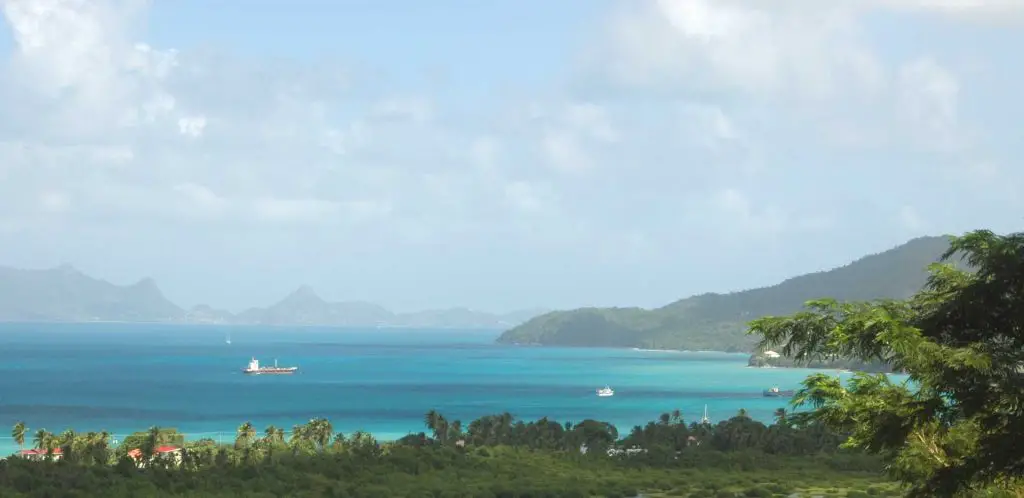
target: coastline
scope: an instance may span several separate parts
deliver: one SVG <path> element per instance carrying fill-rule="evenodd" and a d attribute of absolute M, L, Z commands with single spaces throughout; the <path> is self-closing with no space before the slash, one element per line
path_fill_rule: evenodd
<path fill-rule="evenodd" d="M 211 439 L 219 444 L 231 444 L 237 436 L 237 430 L 229 430 L 227 431 L 183 432 L 179 432 L 186 443 L 207 439 Z M 10 435 L 0 436 L 0 459 L 16 455 L 23 449 L 33 449 L 33 444 L 27 435 L 24 447 L 19 447 Z M 376 432 L 363 431 L 372 435 L 378 442 L 387 443 L 393 442 L 412 434 L 416 434 L 420 431 L 402 433 L 396 432 Z M 124 431 L 110 432 L 112 448 L 117 446 L 127 437 L 133 434 L 144 433 L 146 429 L 141 429 L 137 431 Z M 286 440 L 291 436 L 293 430 L 288 430 L 283 433 Z M 344 434 L 349 435 L 356 431 L 349 431 Z M 262 435 L 262 428 L 256 432 Z M 3 434 L 9 434 L 6 429 Z"/>
<path fill-rule="evenodd" d="M 0 318 L 0 324 L 9 325 L 101 325 L 105 324 L 124 325 L 146 325 L 179 326 L 185 327 L 194 326 L 286 328 L 299 329 L 310 329 L 325 328 L 342 330 L 347 329 L 374 329 L 378 330 L 389 329 L 463 331 L 470 331 L 500 333 L 514 325 L 499 325 L 477 326 L 451 325 L 384 324 L 354 324 L 270 323 L 248 322 L 170 320 L 166 321 L 152 320 L 65 320 L 53 319 L 17 320 Z"/>
<path fill-rule="evenodd" d="M 715 350 L 695 350 L 660 348 L 643 348 L 632 346 L 613 346 L 591 345 L 570 345 L 554 344 L 532 343 L 508 343 L 495 341 L 494 344 L 502 346 L 512 347 L 533 348 L 555 348 L 578 349 L 594 349 L 627 350 L 641 352 L 687 353 L 711 353 L 737 355 L 750 355 L 754 352 Z"/>

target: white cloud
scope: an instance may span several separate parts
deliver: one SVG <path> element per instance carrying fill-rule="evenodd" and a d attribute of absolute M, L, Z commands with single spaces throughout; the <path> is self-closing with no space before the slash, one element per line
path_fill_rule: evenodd
<path fill-rule="evenodd" d="M 251 208 L 256 216 L 261 220 L 280 222 L 303 221 L 322 221 L 329 216 L 336 215 L 341 209 L 341 205 L 337 203 L 320 199 L 282 199 L 266 197 L 255 200 L 252 204 Z"/>
<path fill-rule="evenodd" d="M 373 114 L 377 117 L 384 119 L 407 119 L 421 124 L 427 122 L 432 116 L 432 107 L 429 101 L 421 98 L 399 97 L 392 97 L 378 103 L 375 107 Z"/>
<path fill-rule="evenodd" d="M 775 207 L 769 207 L 762 209 L 755 209 L 747 195 L 733 188 L 727 188 L 714 194 L 712 198 L 712 205 L 725 215 L 725 226 L 738 228 L 746 234 L 773 235 L 783 231 L 789 228 L 787 217 Z"/>
<path fill-rule="evenodd" d="M 1020 20 L 1024 14 L 1024 3 L 1020 0 L 872 0 L 869 5 L 879 8 L 906 11 L 919 11 L 937 13 L 961 19 L 976 21 L 1016 22 Z"/>
<path fill-rule="evenodd" d="M 184 183 L 172 187 L 173 191 L 181 195 L 184 199 L 185 204 L 184 208 L 190 213 L 202 217 L 218 218 L 226 215 L 230 205 L 229 201 L 221 197 L 205 186 L 192 183 Z"/>
<path fill-rule="evenodd" d="M 590 168 L 592 164 L 590 156 L 580 143 L 578 138 L 572 133 L 564 130 L 546 130 L 542 139 L 542 147 L 547 159 L 552 166 L 563 171 L 582 171 Z"/>
<path fill-rule="evenodd" d="M 854 1 L 622 0 L 605 27 L 586 42 L 591 58 L 549 78 L 531 78 L 493 66 L 466 69 L 484 87 L 517 87 L 519 94 L 465 95 L 418 86 L 415 79 L 386 81 L 387 66 L 409 63 L 372 56 L 380 66 L 361 73 L 338 63 L 283 61 L 145 44 L 144 2 L 0 0 L 15 44 L 0 76 L 0 177 L 0 230 L 21 242 L 0 249 L 0 265 L 15 256 L 34 262 L 42 245 L 73 260 L 75 250 L 42 238 L 44 225 L 119 238 L 139 261 L 179 257 L 140 241 L 208 238 L 230 254 L 246 253 L 246 264 L 265 266 L 285 252 L 316 266 L 361 261 L 358 271 L 368 275 L 372 258 L 383 271 L 402 263 L 440 271 L 444 257 L 453 265 L 545 268 L 564 283 L 607 269 L 660 276 L 667 301 L 691 281 L 680 260 L 741 268 L 724 254 L 755 263 L 769 254 L 758 242 L 825 243 L 844 233 L 870 233 L 890 246 L 912 230 L 956 231 L 989 219 L 1009 219 L 1005 207 L 1022 187 L 1012 125 L 1018 98 L 1000 82 L 1020 80 L 1006 47 L 1022 37 L 1006 30 L 1002 48 L 978 37 L 977 19 L 1018 16 L 1020 2 Z M 985 194 L 986 204 L 948 201 Z M 897 34 L 881 21 L 913 24 Z M 643 294 L 646 288 L 579 284 L 617 289 Z M 451 64 L 466 64 L 462 53 L 445 54 Z M 343 56 L 373 50 L 354 43 Z M 855 249 L 837 244 L 827 250 L 844 254 Z"/>
<path fill-rule="evenodd" d="M 468 155 L 471 162 L 476 168 L 486 171 L 493 171 L 497 166 L 498 155 L 500 151 L 499 141 L 492 137 L 480 137 L 473 140 L 469 146 Z"/>
<path fill-rule="evenodd" d="M 594 164 L 593 153 L 614 144 L 620 140 L 620 133 L 613 125 L 608 110 L 602 106 L 591 102 L 578 102 L 546 109 L 535 104 L 528 109 L 527 117 L 529 121 L 542 123 L 540 139 L 541 149 L 549 164 L 557 170 L 572 172 L 580 172 L 590 169 Z"/>
<path fill-rule="evenodd" d="M 898 219 L 902 226 L 908 230 L 919 234 L 926 228 L 926 223 L 918 212 L 917 209 L 912 206 L 907 205 L 900 208 L 898 216 Z"/>
<path fill-rule="evenodd" d="M 207 123 L 205 116 L 196 116 L 194 117 L 187 117 L 179 118 L 178 122 L 179 132 L 183 135 L 193 138 L 197 138 L 202 135 Z"/>
<path fill-rule="evenodd" d="M 131 3 L 114 4 L 73 0 L 7 0 L 2 6 L 17 48 L 11 63 L 11 84 L 17 84 L 30 104 L 53 109 L 52 113 L 35 116 L 25 122 L 34 122 L 37 130 L 66 135 L 98 136 L 120 127 L 153 124 L 176 111 L 176 99 L 164 88 L 164 81 L 177 63 L 175 52 L 155 50 L 144 44 L 134 44 L 124 37 L 138 14 Z"/>
<path fill-rule="evenodd" d="M 846 8 L 808 8 L 800 2 L 753 3 L 728 0 L 683 0 L 629 3 L 628 12 L 613 24 L 610 65 L 606 74 L 627 85 L 685 86 L 705 91 L 720 90 L 739 91 L 756 95 L 783 95 L 793 99 L 814 100 L 839 97 L 839 90 L 874 91 L 880 84 L 878 63 L 860 43 L 862 36 Z"/>
<path fill-rule="evenodd" d="M 43 210 L 50 213 L 58 213 L 66 211 L 70 205 L 70 200 L 61 192 L 50 191 L 42 193 L 39 197 L 39 201 Z"/>
<path fill-rule="evenodd" d="M 522 181 L 514 181 L 505 185 L 505 197 L 516 210 L 530 214 L 535 214 L 544 213 L 549 207 L 549 199 L 545 199 L 551 195 L 545 189 Z"/>
<path fill-rule="evenodd" d="M 720 141 L 731 141 L 739 139 L 740 135 L 732 119 L 731 120 L 719 106 L 688 102 L 683 102 L 678 106 L 684 130 L 690 135 L 698 138 L 701 142 L 709 147 L 716 147 Z"/>
<path fill-rule="evenodd" d="M 959 84 L 955 76 L 929 57 L 908 62 L 899 71 L 899 103 L 913 129 L 920 130 L 926 139 L 938 147 L 947 147 L 963 142 L 965 137 L 959 136 L 958 125 L 958 114 Z"/>
<path fill-rule="evenodd" d="M 615 142 L 619 135 L 612 125 L 606 109 L 593 103 L 582 103 L 568 106 L 564 114 L 564 120 L 567 126 L 594 139 L 606 142 Z"/>

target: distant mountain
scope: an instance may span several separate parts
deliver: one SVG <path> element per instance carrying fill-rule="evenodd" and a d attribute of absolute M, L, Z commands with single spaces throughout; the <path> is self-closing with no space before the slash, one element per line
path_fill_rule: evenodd
<path fill-rule="evenodd" d="M 397 323 L 407 327 L 442 328 L 446 327 L 453 328 L 501 328 L 512 327 L 548 311 L 546 310 L 525 310 L 502 314 L 495 314 L 462 308 L 452 308 L 443 310 L 432 310 L 400 314 L 396 315 Z"/>
<path fill-rule="evenodd" d="M 380 306 L 374 304 L 358 302 L 329 302 L 322 299 L 309 286 L 302 286 L 279 302 L 267 308 L 252 308 L 239 314 L 236 321 L 243 323 L 278 325 L 337 325 L 350 326 L 386 324 L 394 320 L 394 314 Z"/>
<path fill-rule="evenodd" d="M 497 314 L 460 309 L 434 310 L 397 314 L 375 304 L 360 302 L 329 302 L 322 299 L 308 286 L 301 287 L 277 303 L 265 308 L 251 308 L 237 315 L 202 304 L 185 310 L 166 299 L 153 279 L 145 278 L 133 285 L 121 286 L 87 276 L 68 264 L 51 269 L 29 270 L 0 267 L 0 321 L 49 321 L 72 322 L 111 321 L 141 322 L 238 324 L 411 327 L 458 328 L 505 328 L 517 325 L 547 311 L 542 310 Z"/>
<path fill-rule="evenodd" d="M 937 260 L 949 247 L 949 237 L 922 237 L 885 252 L 865 257 L 843 267 L 792 278 L 774 286 L 725 294 L 710 293 L 686 298 L 653 310 L 638 308 L 587 308 L 549 313 L 538 316 L 503 333 L 498 339 L 498 343 L 576 346 L 631 347 L 659 349 L 750 351 L 756 342 L 755 338 L 745 335 L 746 323 L 761 316 L 790 314 L 800 310 L 805 301 L 829 296 L 840 300 L 864 300 L 908 297 L 920 290 L 927 279 L 926 267 Z"/>
<path fill-rule="evenodd" d="M 0 319 L 10 321 L 108 321 L 171 322 L 180 321 L 185 314 L 183 310 L 165 298 L 153 280 L 146 278 L 133 285 L 119 286 L 87 276 L 70 265 L 63 265 L 56 268 L 41 270 L 26 270 L 0 267 Z"/>
<path fill-rule="evenodd" d="M 456 308 L 441 310 L 430 310 L 407 313 L 395 313 L 375 304 L 363 302 L 329 302 L 323 299 L 307 286 L 303 286 L 287 296 L 281 301 L 267 308 L 253 308 L 240 313 L 235 319 L 236 323 L 287 325 L 304 325 L 372 326 L 434 328 L 503 328 L 517 325 L 547 310 L 531 310 L 500 314 L 476 311 L 463 308 Z"/>

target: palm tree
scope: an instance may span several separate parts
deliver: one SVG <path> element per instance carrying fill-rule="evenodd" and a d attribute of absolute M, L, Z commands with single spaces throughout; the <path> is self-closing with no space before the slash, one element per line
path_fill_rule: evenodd
<path fill-rule="evenodd" d="M 325 418 L 317 418 L 310 421 L 310 425 L 312 426 L 312 439 L 317 445 L 319 451 L 323 451 L 329 444 L 333 435 L 333 427 L 330 421 Z"/>
<path fill-rule="evenodd" d="M 91 437 L 88 442 L 88 451 L 94 461 L 100 464 L 106 463 L 109 459 L 109 446 L 110 434 L 106 431 L 102 431 L 98 433 L 90 433 Z"/>
<path fill-rule="evenodd" d="M 274 425 L 269 425 L 264 432 L 265 435 L 263 439 L 264 442 L 269 445 L 273 445 L 280 444 L 284 442 L 284 436 L 283 429 L 275 427 Z"/>
<path fill-rule="evenodd" d="M 437 427 L 437 437 L 442 443 L 446 443 L 448 441 L 449 427 L 449 422 L 442 416 L 438 414 Z"/>
<path fill-rule="evenodd" d="M 451 437 L 455 439 L 461 438 L 462 434 L 462 422 L 459 420 L 454 420 L 450 425 L 449 429 L 451 433 Z"/>
<path fill-rule="evenodd" d="M 308 427 L 304 424 L 298 424 L 293 426 L 293 428 L 290 439 L 290 443 L 296 444 L 304 440 L 308 437 Z"/>
<path fill-rule="evenodd" d="M 740 408 L 737 413 L 736 417 L 743 418 L 749 418 L 748 411 L 744 408 Z"/>
<path fill-rule="evenodd" d="M 44 429 L 40 429 L 35 432 L 33 440 L 34 445 L 35 449 L 40 450 L 48 450 L 52 443 L 53 435 L 49 432 Z"/>
<path fill-rule="evenodd" d="M 20 448 L 24 448 L 25 439 L 28 429 L 23 421 L 19 421 L 14 424 L 11 435 L 14 440 L 19 446 Z"/>
<path fill-rule="evenodd" d="M 678 409 L 676 409 L 671 412 L 673 424 L 674 423 L 678 424 L 682 423 L 682 414 L 680 410 Z"/>
<path fill-rule="evenodd" d="M 75 446 L 78 438 L 73 430 L 68 429 L 61 433 L 59 437 L 56 441 L 56 446 L 60 447 L 62 452 L 62 458 L 69 461 L 73 461 L 77 458 L 77 454 Z"/>
<path fill-rule="evenodd" d="M 147 431 L 147 435 L 140 446 L 139 450 L 141 454 L 141 458 L 143 462 L 151 460 L 157 449 L 163 440 L 163 435 L 161 430 L 158 426 L 153 426 Z"/>
<path fill-rule="evenodd" d="M 36 431 L 34 439 L 35 448 L 38 450 L 45 451 L 48 458 L 52 458 L 54 451 L 57 447 L 58 441 L 54 434 L 41 428 L 40 430 Z"/>
<path fill-rule="evenodd" d="M 438 436 L 439 432 L 438 427 L 439 429 L 438 421 L 442 418 L 436 410 L 432 409 L 427 412 L 424 419 L 424 423 L 427 429 L 431 431 L 435 440 Z"/>
<path fill-rule="evenodd" d="M 341 432 L 337 432 L 339 433 L 335 434 L 332 443 L 332 449 L 339 450 L 344 448 L 346 444 L 346 436 Z"/>
<path fill-rule="evenodd" d="M 499 436 L 499 442 L 506 443 L 511 439 L 511 431 L 514 418 L 509 412 L 503 412 L 498 418 L 498 423 L 495 428 Z"/>
<path fill-rule="evenodd" d="M 256 433 L 256 431 L 252 423 L 247 421 L 238 427 L 235 443 L 235 448 L 241 448 L 251 446 Z"/>

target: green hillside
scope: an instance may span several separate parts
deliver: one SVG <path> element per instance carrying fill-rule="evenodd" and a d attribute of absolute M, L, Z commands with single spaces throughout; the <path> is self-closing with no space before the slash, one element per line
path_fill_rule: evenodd
<path fill-rule="evenodd" d="M 745 335 L 746 323 L 761 316 L 790 314 L 800 310 L 805 301 L 829 296 L 840 300 L 864 300 L 908 297 L 920 289 L 927 279 L 926 267 L 937 260 L 949 246 L 948 237 L 921 237 L 884 252 L 868 256 L 836 269 L 794 277 L 773 286 L 725 294 L 704 294 L 683 299 L 653 310 L 637 308 L 587 308 L 547 313 L 503 333 L 498 339 L 499 343 L 516 344 L 605 347 L 631 347 L 657 349 L 709 350 L 744 352 L 752 349 L 756 339 Z"/>

